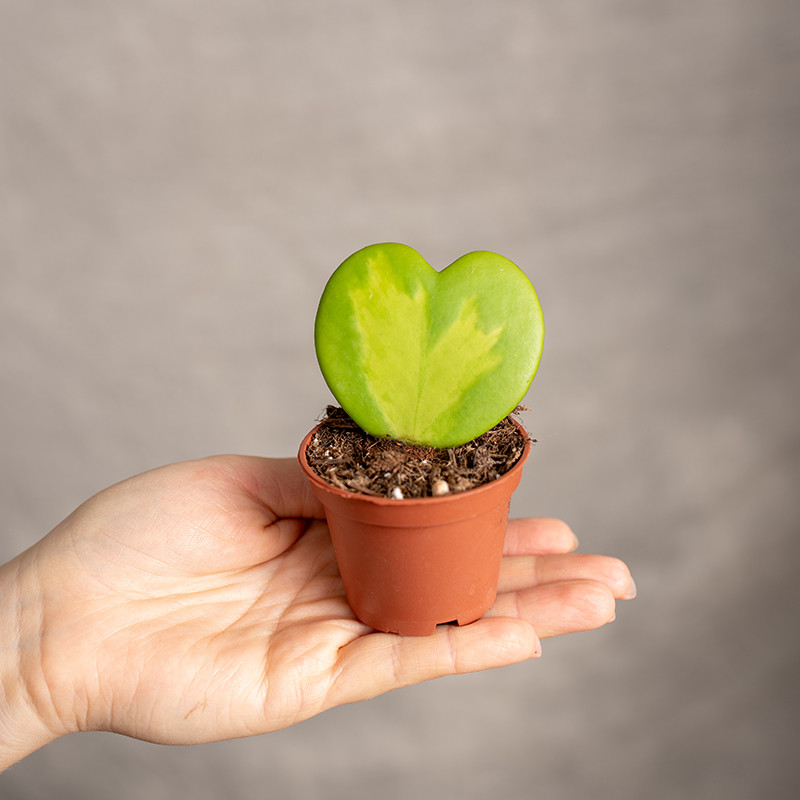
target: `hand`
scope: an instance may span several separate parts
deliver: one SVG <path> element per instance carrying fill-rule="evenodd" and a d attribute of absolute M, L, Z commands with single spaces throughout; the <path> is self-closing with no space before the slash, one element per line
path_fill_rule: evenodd
<path fill-rule="evenodd" d="M 0 746 L 0 768 L 49 739 L 77 730 L 110 730 L 155 742 L 192 744 L 277 730 L 330 708 L 435 677 L 509 664 L 539 655 L 539 638 L 597 627 L 613 619 L 615 599 L 634 594 L 628 569 L 619 559 L 571 553 L 577 542 L 567 526 L 555 520 L 531 519 L 509 522 L 497 601 L 485 618 L 465 627 L 440 626 L 431 637 L 410 638 L 377 632 L 358 621 L 347 604 L 322 511 L 294 460 L 224 456 L 166 466 L 124 481 L 91 498 L 33 548 L 2 568 L 0 590 L 12 591 L 16 616 L 6 623 L 20 638 L 15 682 L 39 729 L 26 746 L 19 734 L 4 757 Z"/>

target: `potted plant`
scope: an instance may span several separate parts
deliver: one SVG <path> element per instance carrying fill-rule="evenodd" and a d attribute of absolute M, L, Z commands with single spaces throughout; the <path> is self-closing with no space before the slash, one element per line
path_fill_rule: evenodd
<path fill-rule="evenodd" d="M 530 281 L 516 265 L 500 255 L 484 251 L 469 253 L 437 273 L 412 247 L 387 242 L 366 247 L 347 258 L 332 274 L 319 301 L 315 325 L 315 347 L 322 374 L 341 407 L 306 436 L 299 450 L 299 462 L 323 505 L 349 603 L 359 619 L 377 629 L 408 635 L 427 635 L 441 622 L 468 623 L 480 618 L 494 602 L 510 498 L 520 479 L 531 441 L 520 424 L 510 417 L 529 388 L 541 356 L 544 329 L 540 305 Z M 477 482 L 463 479 L 458 460 L 479 473 Z M 358 471 L 378 473 L 380 481 Z M 493 442 L 500 455 L 487 452 Z M 356 444 L 342 445 L 349 436 Z"/>

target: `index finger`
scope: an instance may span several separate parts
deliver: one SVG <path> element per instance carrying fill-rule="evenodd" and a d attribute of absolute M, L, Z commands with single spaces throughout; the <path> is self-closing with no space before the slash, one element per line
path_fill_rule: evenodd
<path fill-rule="evenodd" d="M 578 539 L 566 523 L 558 519 L 542 517 L 509 519 L 504 544 L 504 555 L 539 555 L 565 553 L 573 552 L 578 546 Z"/>

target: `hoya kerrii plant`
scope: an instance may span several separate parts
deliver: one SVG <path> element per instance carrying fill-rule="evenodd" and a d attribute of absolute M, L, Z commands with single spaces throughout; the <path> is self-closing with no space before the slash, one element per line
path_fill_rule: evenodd
<path fill-rule="evenodd" d="M 506 257 L 487 251 L 470 252 L 438 272 L 415 249 L 397 242 L 367 246 L 347 258 L 332 274 L 320 299 L 315 324 L 315 347 L 321 371 L 334 397 L 351 418 L 370 435 L 438 448 L 449 448 L 464 444 L 491 429 L 518 406 L 535 376 L 542 352 L 544 327 L 541 308 L 535 290 L 524 273 Z"/>
<path fill-rule="evenodd" d="M 334 272 L 322 293 L 315 324 L 316 351 L 323 375 L 340 406 L 362 430 L 383 442 L 368 442 L 361 455 L 375 451 L 379 464 L 386 455 L 409 454 L 414 468 L 434 449 L 448 460 L 498 424 L 519 405 L 537 371 L 543 344 L 543 321 L 537 296 L 525 274 L 508 259 L 490 252 L 472 252 L 437 272 L 415 250 L 399 243 L 369 245 L 346 259 Z M 320 473 L 309 463 L 309 450 L 318 454 L 324 422 L 306 436 L 298 453 L 299 462 L 324 510 L 348 603 L 359 620 L 377 629 L 407 635 L 428 635 L 442 622 L 466 624 L 481 617 L 495 600 L 511 493 L 517 488 L 531 443 L 515 422 L 521 448 L 508 468 L 469 490 L 406 497 L 402 492 L 364 491 L 341 480 L 339 458 L 321 452 L 338 463 Z"/>

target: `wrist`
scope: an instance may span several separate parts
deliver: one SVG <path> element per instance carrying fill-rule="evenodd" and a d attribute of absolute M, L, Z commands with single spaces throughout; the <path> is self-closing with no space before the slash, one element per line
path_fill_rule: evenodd
<path fill-rule="evenodd" d="M 28 551 L 0 568 L 0 771 L 26 756 L 59 736 L 47 721 L 42 704 L 49 693 L 41 669 L 41 642 L 39 633 L 42 603 L 33 563 L 33 551 Z"/>

